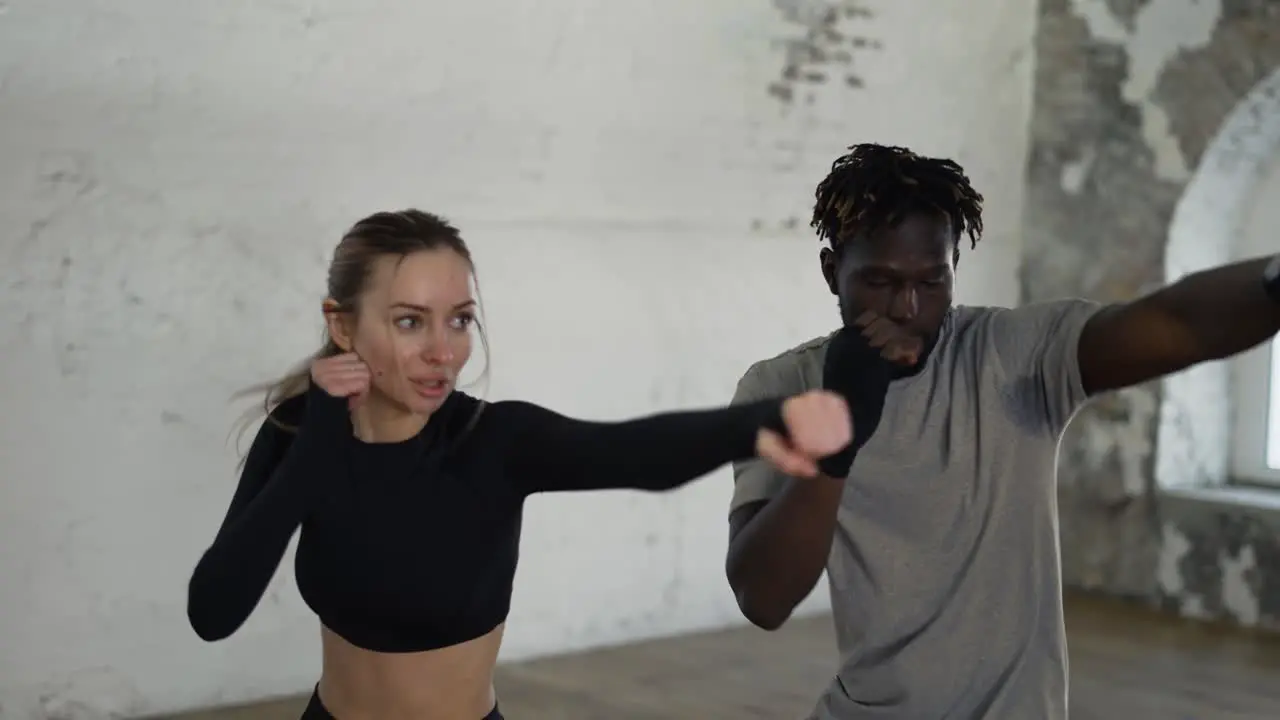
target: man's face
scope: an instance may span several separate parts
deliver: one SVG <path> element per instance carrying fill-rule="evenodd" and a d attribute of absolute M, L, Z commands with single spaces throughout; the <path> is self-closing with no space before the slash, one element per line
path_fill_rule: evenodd
<path fill-rule="evenodd" d="M 823 273 L 833 294 L 837 295 L 844 324 L 849 326 L 862 313 L 869 310 L 896 323 L 904 329 L 929 343 L 935 338 L 953 301 L 955 236 L 946 217 L 914 213 L 895 226 L 881 229 L 870 237 L 851 238 L 843 243 L 839 252 L 823 249 L 820 257 Z"/>

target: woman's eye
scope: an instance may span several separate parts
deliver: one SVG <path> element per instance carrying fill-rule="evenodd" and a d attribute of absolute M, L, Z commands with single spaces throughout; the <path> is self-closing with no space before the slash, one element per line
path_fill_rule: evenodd
<path fill-rule="evenodd" d="M 474 317 L 469 315 L 460 315 L 453 318 L 453 325 L 454 329 L 461 330 L 467 330 L 474 321 Z"/>
<path fill-rule="evenodd" d="M 399 329 L 406 330 L 414 330 L 418 325 L 418 318 L 407 316 L 396 319 L 395 324 Z"/>

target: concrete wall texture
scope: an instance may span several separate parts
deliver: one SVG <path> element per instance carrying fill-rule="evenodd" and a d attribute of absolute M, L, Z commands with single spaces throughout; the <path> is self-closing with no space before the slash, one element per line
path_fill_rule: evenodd
<path fill-rule="evenodd" d="M 1280 6 L 1268 0 L 1040 0 L 1021 281 L 1025 301 L 1077 294 L 1104 300 L 1125 299 L 1191 272 L 1239 258 L 1277 252 L 1275 226 L 1265 219 L 1280 197 L 1274 175 L 1280 148 Z M 1059 459 L 1064 573 L 1069 584 L 1153 600 L 1187 614 L 1280 628 L 1280 526 L 1243 502 L 1185 502 L 1186 491 L 1226 487 L 1233 479 L 1230 461 L 1233 423 L 1262 423 L 1262 417 L 1237 417 L 1230 404 L 1235 363 L 1219 363 L 1108 397 L 1086 409 L 1067 432 Z M 1254 493 L 1274 507 L 1274 493 Z"/>
<path fill-rule="evenodd" d="M 577 415 L 603 418 L 726 401 L 747 364 L 831 328 L 836 312 L 818 277 L 815 239 L 805 228 L 814 186 L 843 146 L 862 140 L 902 143 L 963 162 L 989 200 L 988 237 L 960 274 L 965 303 L 1015 303 L 1030 113 L 1035 6 L 1010 0 L 851 3 L 795 0 L 613 0 L 342 3 L 335 0 L 208 3 L 86 2 L 0 2 L 0 222 L 0 357 L 0 609 L 0 719 L 93 718 L 163 712 L 305 690 L 318 672 L 317 624 L 296 595 L 289 561 L 246 628 L 228 642 L 203 646 L 185 624 L 185 579 L 219 521 L 234 484 L 233 391 L 280 372 L 315 347 L 325 264 L 340 231 L 367 212 L 416 204 L 459 222 L 474 246 L 492 342 L 491 398 L 519 396 Z M 505 656 L 509 659 L 740 622 L 722 573 L 730 479 L 725 471 L 679 492 L 659 496 L 619 493 L 540 498 L 530 505 Z"/>

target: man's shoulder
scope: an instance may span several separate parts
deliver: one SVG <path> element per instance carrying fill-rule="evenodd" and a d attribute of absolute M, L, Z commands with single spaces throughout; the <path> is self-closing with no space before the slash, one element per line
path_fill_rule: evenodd
<path fill-rule="evenodd" d="M 951 320 L 958 329 L 970 329 L 1008 312 L 1010 308 L 1002 306 L 986 306 L 958 305 L 951 310 Z"/>
<path fill-rule="evenodd" d="M 813 338 L 768 358 L 757 361 L 750 366 L 747 373 L 761 373 L 767 375 L 786 374 L 811 368 L 821 369 L 829 343 L 835 333 L 834 332 Z"/>
<path fill-rule="evenodd" d="M 971 339 L 973 331 L 1022 332 L 1035 329 L 1036 322 L 1027 322 L 1043 315 L 1053 315 L 1071 311 L 1082 301 L 1065 300 L 1033 303 L 1014 307 L 1000 306 L 976 306 L 958 305 L 952 309 L 949 320 L 957 339 Z"/>
<path fill-rule="evenodd" d="M 954 338 L 962 342 L 989 338 L 997 342 L 1023 342 L 1059 331 L 1070 325 L 1087 320 L 1101 305 L 1095 302 L 1076 298 L 1067 298 L 1055 300 L 1034 302 L 1013 307 L 989 306 L 957 306 L 953 311 Z"/>
<path fill-rule="evenodd" d="M 813 338 L 770 357 L 755 362 L 749 366 L 739 383 L 739 390 L 749 389 L 754 394 L 767 394 L 772 395 L 800 393 L 821 386 L 821 372 L 827 348 L 834 332 Z"/>

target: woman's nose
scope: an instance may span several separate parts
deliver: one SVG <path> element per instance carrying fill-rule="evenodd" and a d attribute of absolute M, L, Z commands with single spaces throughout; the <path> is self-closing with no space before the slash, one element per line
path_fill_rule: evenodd
<path fill-rule="evenodd" d="M 453 347 L 450 341 L 450 330 L 446 327 L 436 327 L 429 334 L 423 350 L 423 359 L 429 362 L 446 364 L 452 361 L 455 355 Z"/>

